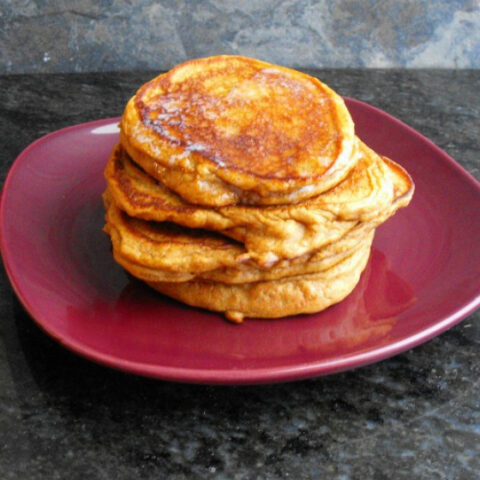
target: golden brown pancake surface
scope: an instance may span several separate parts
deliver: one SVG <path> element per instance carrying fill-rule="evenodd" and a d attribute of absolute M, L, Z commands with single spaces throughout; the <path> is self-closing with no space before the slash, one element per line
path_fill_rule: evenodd
<path fill-rule="evenodd" d="M 341 97 L 317 79 L 296 71 L 243 57 L 221 56 L 189 61 L 156 78 L 144 85 L 128 103 L 121 121 L 121 140 L 128 153 L 149 173 L 191 203 L 214 206 L 238 204 L 266 204 L 289 203 L 311 197 L 331 187 L 346 175 L 355 162 L 352 154 L 354 143 L 353 123 Z"/>

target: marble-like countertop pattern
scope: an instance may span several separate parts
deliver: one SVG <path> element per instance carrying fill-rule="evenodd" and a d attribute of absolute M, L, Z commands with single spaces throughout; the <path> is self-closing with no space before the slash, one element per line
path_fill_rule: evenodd
<path fill-rule="evenodd" d="M 476 479 L 480 470 L 480 316 L 479 310 L 457 326 L 425 344 L 393 358 L 346 373 L 306 381 L 264 386 L 226 387 L 177 384 L 136 377 L 102 367 L 70 353 L 40 331 L 20 306 L 2 269 L 0 277 L 0 478 L 10 480 L 151 479 L 327 479 L 350 480 L 377 479 Z M 480 71 L 426 70 L 325 70 L 313 72 L 341 93 L 366 101 L 391 113 L 430 138 L 479 179 L 480 155 Z M 0 169 L 2 181 L 17 154 L 36 138 L 58 128 L 90 120 L 119 115 L 127 99 L 140 84 L 153 76 L 152 72 L 12 76 L 0 77 L 0 129 L 3 146 Z"/>

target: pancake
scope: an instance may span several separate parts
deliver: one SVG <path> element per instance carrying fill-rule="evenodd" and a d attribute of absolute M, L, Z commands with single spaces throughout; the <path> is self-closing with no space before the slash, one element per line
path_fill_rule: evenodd
<path fill-rule="evenodd" d="M 280 261 L 267 267 L 261 267 L 254 261 L 246 256 L 243 245 L 228 238 L 210 231 L 186 228 L 167 222 L 152 222 L 131 217 L 119 209 L 105 194 L 105 201 L 107 209 L 105 231 L 111 237 L 114 259 L 131 274 L 142 280 L 152 282 L 166 281 L 171 282 L 183 282 L 195 279 L 209 280 L 231 284 L 272 280 L 292 276 L 318 272 L 332 267 L 361 248 L 371 245 L 374 233 L 373 225 L 367 223 L 359 225 L 338 241 L 314 252 L 289 260 Z"/>
<path fill-rule="evenodd" d="M 369 258 L 370 247 L 367 245 L 357 250 L 350 256 L 328 269 L 317 273 L 288 277 L 273 281 L 255 282 L 231 285 L 218 282 L 200 281 L 194 281 L 173 283 L 165 282 L 149 282 L 151 287 L 173 298 L 190 305 L 224 313 L 229 320 L 236 322 L 242 322 L 244 317 L 275 318 L 308 313 L 318 312 L 344 299 L 356 286 Z"/>
<path fill-rule="evenodd" d="M 121 120 L 121 143 L 133 159 L 149 174 L 190 203 L 205 206 L 289 204 L 311 198 L 332 187 L 344 178 L 356 162 L 353 122 L 342 98 L 318 79 L 294 70 L 239 56 L 219 56 L 188 61 L 155 78 L 141 87 L 127 104 Z"/>
<path fill-rule="evenodd" d="M 376 227 L 410 202 L 415 187 L 407 172 L 393 161 L 376 153 L 355 136 L 353 122 L 341 97 L 317 79 L 296 71 L 245 57 L 219 56 L 188 61 L 144 84 L 127 103 L 120 124 L 120 144 L 114 147 L 104 173 L 107 183 L 104 199 L 106 214 L 104 231 L 110 236 L 114 258 L 127 272 L 164 294 L 190 305 L 224 313 L 232 321 L 241 322 L 244 317 L 274 318 L 320 311 L 342 300 L 354 289 L 367 263 Z"/>
<path fill-rule="evenodd" d="M 374 222 L 378 224 L 384 221 L 398 209 L 408 203 L 413 192 L 413 183 L 404 170 L 389 159 L 382 158 L 358 140 L 359 160 L 345 179 L 332 189 L 306 201 L 294 205 L 266 206 L 233 206 L 210 208 L 189 204 L 178 195 L 151 177 L 135 164 L 120 145 L 115 148 L 108 163 L 105 173 L 109 192 L 116 204 L 130 215 L 148 220 L 169 221 L 188 227 L 216 230 L 243 243 L 250 257 L 264 264 L 279 259 L 296 257 L 321 247 L 342 237 L 360 222 Z"/>

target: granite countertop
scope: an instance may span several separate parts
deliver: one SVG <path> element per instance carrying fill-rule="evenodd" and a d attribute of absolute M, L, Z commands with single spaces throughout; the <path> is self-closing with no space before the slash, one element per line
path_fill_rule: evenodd
<path fill-rule="evenodd" d="M 76 356 L 45 335 L 22 309 L 2 269 L 0 297 L 0 477 L 11 480 L 60 479 L 205 478 L 228 479 L 323 479 L 475 479 L 480 471 L 480 311 L 442 335 L 414 349 L 390 359 L 349 372 L 311 380 L 263 386 L 224 387 L 177 384 L 143 378 L 108 369 Z M 427 136 L 480 180 L 480 71 L 422 70 L 329 70 L 313 72 L 342 94 L 365 101 L 387 111 Z M 139 85 L 153 76 L 152 72 L 10 76 L 0 77 L 0 126 L 3 148 L 0 170 L 2 181 L 16 156 L 37 137 L 65 126 L 121 114 L 123 106 Z"/>

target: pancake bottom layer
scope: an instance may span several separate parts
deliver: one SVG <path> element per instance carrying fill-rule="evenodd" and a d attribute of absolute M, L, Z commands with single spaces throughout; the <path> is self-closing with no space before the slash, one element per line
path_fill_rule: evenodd
<path fill-rule="evenodd" d="M 368 244 L 331 268 L 318 273 L 288 277 L 279 280 L 238 284 L 226 284 L 218 282 L 200 281 L 191 281 L 178 283 L 160 282 L 148 282 L 150 286 L 166 295 L 190 305 L 224 313 L 228 319 L 235 322 L 242 322 L 244 317 L 275 318 L 307 313 L 318 312 L 344 299 L 355 287 L 368 261 L 370 248 Z"/>

